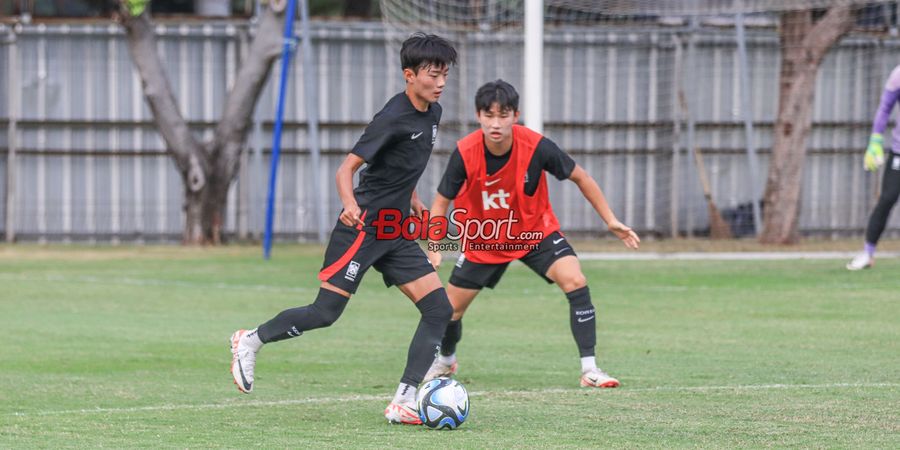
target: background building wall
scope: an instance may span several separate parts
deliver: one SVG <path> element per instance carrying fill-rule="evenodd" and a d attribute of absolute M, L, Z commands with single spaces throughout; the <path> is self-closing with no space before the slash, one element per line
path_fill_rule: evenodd
<path fill-rule="evenodd" d="M 696 62 L 688 64 L 685 28 L 622 27 L 595 29 L 559 29 L 547 28 L 545 56 L 545 134 L 567 151 L 598 180 L 621 220 L 644 233 L 661 235 L 701 233 L 708 225 L 706 206 L 686 137 L 686 113 L 697 123 L 695 146 L 704 157 L 718 208 L 732 211 L 762 196 L 777 100 L 778 46 L 774 30 L 752 30 L 748 39 L 755 133 L 761 162 L 754 195 L 745 149 L 734 35 L 728 28 L 701 29 L 696 35 Z M 28 25 L 15 34 L 9 27 L 0 29 L 7 42 L 0 46 L 0 198 L 6 199 L 10 144 L 15 144 L 13 213 L 16 236 L 24 240 L 176 240 L 181 234 L 183 185 L 149 114 L 120 29 L 112 22 L 89 25 Z M 295 57 L 288 92 L 277 200 L 276 235 L 285 240 L 315 237 L 315 190 L 325 191 L 328 217 L 336 219 L 340 206 L 331 175 L 385 100 L 402 89 L 397 48 L 389 48 L 382 23 L 350 22 L 313 22 L 314 69 L 306 68 Z M 800 224 L 801 233 L 830 235 L 861 234 L 878 190 L 880 176 L 862 172 L 862 155 L 885 77 L 900 59 L 897 42 L 850 36 L 829 53 L 817 80 L 813 129 L 809 139 Z M 252 32 L 243 22 L 211 24 L 158 24 L 159 48 L 182 113 L 200 137 L 210 136 Z M 521 87 L 521 37 L 514 33 L 492 32 L 450 36 L 463 56 L 441 101 L 444 111 L 435 153 L 418 187 L 421 196 L 429 202 L 456 140 L 475 128 L 472 96 L 479 85 L 499 77 Z M 263 225 L 278 67 L 257 104 L 255 130 L 248 140 L 240 174 L 229 195 L 226 229 L 231 236 L 258 237 Z M 577 233 L 606 229 L 575 186 L 549 178 L 554 206 L 565 230 Z M 309 167 L 303 80 L 313 69 L 318 80 L 322 168 Z M 888 235 L 900 232 L 900 220 L 896 211 L 888 224 Z M 688 97 L 688 112 L 678 106 L 679 85 Z M 0 203 L 0 229 L 7 223 L 7 200 Z M 325 174 L 321 186 L 312 186 L 312 169 Z M 10 120 L 14 119 L 17 132 L 9 135 Z M 11 90 L 17 90 L 21 103 L 16 105 Z"/>

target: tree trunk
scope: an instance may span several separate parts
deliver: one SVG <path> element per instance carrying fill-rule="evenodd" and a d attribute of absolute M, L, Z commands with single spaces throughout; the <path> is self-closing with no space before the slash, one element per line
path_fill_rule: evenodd
<path fill-rule="evenodd" d="M 222 228 L 226 211 L 227 194 L 231 183 L 229 179 L 223 179 L 214 171 L 207 180 L 205 186 L 198 191 L 191 191 L 186 182 L 183 211 L 185 218 L 185 224 L 182 239 L 182 243 L 186 245 L 208 244 L 215 245 L 222 243 Z"/>
<path fill-rule="evenodd" d="M 827 13 L 814 25 L 811 11 L 790 11 L 782 14 L 779 28 L 782 63 L 779 82 L 779 104 L 773 139 L 773 145 L 764 197 L 764 222 L 760 242 L 772 244 L 794 244 L 798 237 L 797 228 L 800 210 L 801 188 L 806 152 L 805 141 L 811 127 L 813 95 L 818 68 L 827 51 L 852 28 L 854 18 L 850 6 L 836 6 L 829 9 Z"/>
<path fill-rule="evenodd" d="M 204 188 L 200 191 L 195 193 L 186 188 L 184 212 L 186 220 L 183 238 L 183 244 L 209 244 L 216 245 L 222 243 L 222 228 L 226 211 L 227 194 L 231 183 L 231 179 L 223 179 L 217 174 L 212 174 Z"/>
<path fill-rule="evenodd" d="M 144 93 L 158 130 L 166 143 L 167 151 L 173 158 L 185 185 L 183 244 L 221 244 L 228 189 L 236 176 L 241 153 L 245 145 L 257 99 L 265 84 L 274 61 L 281 53 L 284 19 L 266 7 L 262 10 L 255 38 L 240 65 L 240 69 L 227 97 L 222 117 L 217 125 L 211 141 L 201 144 L 191 132 L 178 107 L 157 52 L 154 30 L 146 12 L 142 12 L 135 16 L 130 15 L 126 0 L 120 4 L 120 19 L 125 29 L 131 58 L 141 78 Z"/>

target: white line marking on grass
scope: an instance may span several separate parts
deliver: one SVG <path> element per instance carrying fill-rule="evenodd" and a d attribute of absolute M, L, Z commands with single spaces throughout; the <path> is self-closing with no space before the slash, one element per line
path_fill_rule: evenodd
<path fill-rule="evenodd" d="M 622 389 L 623 392 L 648 392 L 669 391 L 692 392 L 725 391 L 733 390 L 738 391 L 766 390 L 785 389 L 822 389 L 845 388 L 883 388 L 900 387 L 900 383 L 831 383 L 829 384 L 772 384 L 750 385 L 696 386 L 661 386 L 648 388 Z"/>
<path fill-rule="evenodd" d="M 197 288 L 208 289 L 241 290 L 276 292 L 295 292 L 304 293 L 313 292 L 313 288 L 281 286 L 258 284 L 210 283 L 156 279 L 117 277 L 78 276 L 51 275 L 37 276 L 25 274 L 0 274 L 0 280 L 7 281 L 48 282 L 95 284 L 106 285 L 148 286 Z"/>
<path fill-rule="evenodd" d="M 669 253 L 647 252 L 626 253 L 614 252 L 609 253 L 603 252 L 579 252 L 578 257 L 582 260 L 621 261 L 622 260 L 695 260 L 704 261 L 708 260 L 755 261 L 782 260 L 796 260 L 800 259 L 815 260 L 835 260 L 848 259 L 855 256 L 860 252 L 685 252 Z M 900 257 L 900 252 L 878 252 L 877 256 L 879 259 Z"/>
<path fill-rule="evenodd" d="M 224 403 L 200 404 L 185 404 L 163 405 L 123 408 L 99 408 L 27 412 L 18 412 L 10 414 L 14 416 L 35 416 L 104 413 L 120 413 L 187 410 L 226 409 L 224 408 L 255 406 L 265 406 L 263 407 L 347 402 L 364 401 L 386 400 L 390 397 L 386 395 L 351 395 L 338 397 L 315 397 L 304 399 L 300 399 L 273 401 L 239 401 Z"/>
<path fill-rule="evenodd" d="M 19 417 L 82 414 L 127 413 L 165 411 L 222 409 L 236 407 L 260 406 L 264 407 L 353 402 L 388 401 L 389 395 L 348 395 L 333 397 L 319 397 L 274 401 L 233 401 L 225 403 L 195 404 L 176 404 L 120 408 L 100 408 L 20 412 L 10 413 L 7 415 Z M 900 388 L 900 383 L 833 383 L 831 384 L 771 384 L 749 385 L 697 386 L 661 386 L 646 388 L 629 388 L 605 389 L 601 391 L 618 394 L 657 392 L 703 392 L 726 391 L 753 391 L 783 389 L 830 389 L 853 388 Z M 526 397 L 550 394 L 596 392 L 601 390 L 595 389 L 574 389 L 553 388 L 540 390 L 496 391 L 478 391 L 469 393 L 473 397 L 500 396 Z"/>

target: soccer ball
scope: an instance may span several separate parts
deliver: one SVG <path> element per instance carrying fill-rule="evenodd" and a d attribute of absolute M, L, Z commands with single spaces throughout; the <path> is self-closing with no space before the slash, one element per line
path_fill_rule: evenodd
<path fill-rule="evenodd" d="M 457 381 L 449 378 L 436 378 L 421 386 L 417 394 L 417 405 L 421 421 L 426 427 L 434 429 L 454 429 L 460 426 L 469 415 L 470 409 L 468 394 L 464 386 Z"/>

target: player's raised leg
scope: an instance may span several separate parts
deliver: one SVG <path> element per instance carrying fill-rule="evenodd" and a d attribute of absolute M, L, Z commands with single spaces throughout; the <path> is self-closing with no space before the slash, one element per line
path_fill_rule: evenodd
<path fill-rule="evenodd" d="M 333 228 L 325 254 L 322 268 L 318 275 L 320 282 L 319 292 L 312 303 L 301 307 L 286 309 L 257 328 L 249 331 L 239 330 L 232 335 L 231 343 L 233 356 L 231 370 L 235 383 L 241 392 L 250 393 L 253 389 L 256 355 L 263 344 L 280 341 L 299 336 L 306 331 L 330 326 L 341 316 L 351 295 L 355 293 L 368 269 L 391 244 L 378 241 L 372 234 L 365 231 L 363 224 L 366 217 L 366 212 L 355 218 L 348 218 L 349 211 L 344 210 Z"/>
<path fill-rule="evenodd" d="M 453 311 L 437 273 L 432 272 L 415 280 L 398 286 L 401 291 L 414 302 L 421 315 L 419 323 L 409 347 L 406 367 L 392 402 L 387 407 L 384 413 L 389 422 L 403 424 L 421 424 L 415 403 L 415 398 L 418 386 L 422 381 L 425 374 L 440 349 L 441 338 Z"/>
<path fill-rule="evenodd" d="M 264 344 L 283 340 L 299 336 L 305 331 L 327 327 L 333 324 L 343 312 L 351 294 L 324 281 L 314 302 L 306 306 L 284 310 L 273 318 L 253 330 L 238 330 L 231 337 L 232 364 L 231 371 L 235 383 L 241 392 L 250 393 L 253 389 L 256 355 Z"/>
<path fill-rule="evenodd" d="M 231 343 L 233 356 L 231 370 L 236 385 L 241 392 L 249 393 L 253 390 L 256 355 L 263 344 L 280 341 L 299 336 L 306 331 L 330 326 L 341 316 L 351 295 L 355 293 L 364 275 L 372 263 L 379 255 L 379 244 L 372 235 L 365 232 L 361 224 L 350 226 L 339 220 L 332 231 L 326 250 L 322 269 L 319 274 L 320 284 L 319 292 L 312 303 L 301 307 L 286 309 L 257 328 L 249 331 L 239 330 L 232 335 Z"/>
<path fill-rule="evenodd" d="M 570 327 L 581 358 L 582 374 L 580 382 L 582 387 L 614 388 L 620 385 L 618 380 L 610 376 L 596 366 L 595 352 L 596 340 L 596 311 L 592 303 L 589 289 L 587 285 L 586 278 L 581 270 L 579 261 L 575 255 L 568 255 L 554 261 L 546 273 L 547 277 L 554 281 L 566 295 L 570 306 Z"/>

